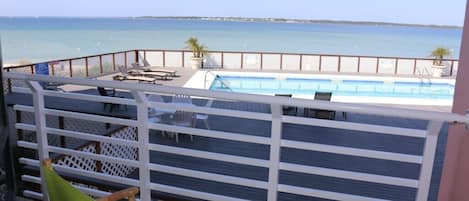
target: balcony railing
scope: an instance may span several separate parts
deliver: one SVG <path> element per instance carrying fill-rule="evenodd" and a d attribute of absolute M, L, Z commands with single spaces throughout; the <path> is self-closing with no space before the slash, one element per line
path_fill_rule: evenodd
<path fill-rule="evenodd" d="M 36 141 L 17 141 L 19 147 L 36 150 L 39 155 L 38 159 L 23 157 L 18 159 L 21 164 L 38 167 L 40 160 L 50 157 L 50 153 L 62 154 L 87 160 L 100 161 L 102 171 L 105 165 L 116 164 L 138 170 L 138 176 L 134 178 L 61 163 L 53 165 L 60 172 L 91 178 L 96 181 L 107 182 L 140 187 L 140 200 L 151 201 L 153 191 L 161 192 L 206 200 L 246 200 L 242 196 L 219 194 L 164 184 L 150 178 L 152 172 L 175 175 L 262 190 L 266 191 L 265 200 L 274 201 L 282 193 L 336 200 L 386 200 L 386 199 L 318 189 L 286 183 L 279 178 L 282 172 L 290 172 L 386 185 L 416 189 L 415 201 L 427 201 L 438 136 L 444 122 L 469 124 L 469 117 L 456 114 L 391 108 L 353 104 L 338 103 L 257 95 L 222 92 L 145 84 L 132 84 L 120 82 L 9 73 L 5 73 L 6 78 L 27 83 L 28 88 L 14 88 L 13 91 L 32 94 L 34 106 L 14 105 L 15 111 L 34 113 L 34 123 L 17 123 L 15 128 L 36 132 Z M 404 138 L 420 139 L 424 141 L 422 155 L 399 153 L 395 152 L 309 142 L 293 138 L 286 138 L 287 132 L 286 125 L 319 127 L 351 131 L 346 135 L 354 135 L 353 131 L 367 132 L 371 135 L 397 136 Z M 282 155 L 284 149 L 292 149 L 357 157 L 417 165 L 420 170 L 416 179 L 347 170 L 341 170 L 297 163 L 288 159 L 289 155 Z M 149 122 L 148 112 L 150 108 L 183 111 L 212 115 L 216 118 L 235 118 L 254 124 L 265 122 L 269 134 L 265 136 L 248 134 L 240 132 L 216 130 Z M 159 144 L 149 141 L 150 130 L 189 134 L 196 137 L 216 139 L 267 147 L 268 156 L 264 158 L 209 151 L 194 150 L 183 146 Z M 258 179 L 204 171 L 158 163 L 149 159 L 153 152 L 167 153 L 233 164 L 238 164 L 269 169 L 265 179 Z M 284 115 L 282 111 L 283 106 L 339 111 L 358 114 L 375 115 L 393 118 L 415 119 L 426 122 L 426 127 L 422 129 L 410 128 L 400 125 L 382 125 L 371 123 L 330 120 Z M 136 118 L 127 119 L 96 114 L 86 114 L 79 112 L 45 107 L 45 97 L 60 97 L 74 101 L 105 102 L 136 107 Z M 46 115 L 84 120 L 128 127 L 126 131 L 137 137 L 119 138 L 109 136 L 98 136 L 91 133 L 74 131 L 52 127 L 46 123 Z M 169 96 L 180 94 L 207 99 L 222 101 L 229 105 L 244 102 L 256 103 L 266 105 L 268 112 L 246 111 L 231 109 L 148 101 L 146 94 L 152 93 L 163 94 Z M 65 148 L 48 144 L 50 136 L 63 136 L 96 142 L 126 148 L 136 151 L 136 157 L 128 157 L 96 151 L 96 146 L 90 150 Z M 86 86 L 91 88 L 102 87 L 112 88 L 132 94 L 132 98 L 103 97 L 89 94 L 43 90 L 38 82 L 52 82 L 65 84 Z M 80 188 L 91 195 L 100 196 L 107 194 L 103 189 L 91 189 L 80 185 Z M 25 172 L 22 180 L 44 184 L 40 177 Z M 25 195 L 43 199 L 43 193 L 26 190 Z"/>
<path fill-rule="evenodd" d="M 337 55 L 294 53 L 262 52 L 209 51 L 204 60 L 204 68 L 216 68 L 236 70 L 277 71 L 317 72 L 334 73 L 356 73 L 374 75 L 387 75 L 410 76 L 431 76 L 433 59 L 429 58 L 382 57 L 373 56 L 353 55 Z M 49 71 L 51 75 L 63 77 L 97 77 L 108 74 L 117 72 L 120 65 L 131 67 L 132 63 L 162 67 L 175 67 L 190 68 L 191 52 L 187 50 L 169 50 L 139 49 L 125 51 L 58 60 L 44 61 L 49 64 Z M 460 61 L 453 59 L 444 59 L 443 64 L 447 67 L 443 75 L 450 76 L 455 76 Z M 23 73 L 34 74 L 34 64 L 28 64 L 19 66 L 5 67 L 5 71 Z M 10 80 L 5 86 L 11 86 Z"/>

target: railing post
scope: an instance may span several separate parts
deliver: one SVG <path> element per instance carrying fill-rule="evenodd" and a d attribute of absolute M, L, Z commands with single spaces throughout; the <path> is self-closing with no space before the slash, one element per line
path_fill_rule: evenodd
<path fill-rule="evenodd" d="M 414 76 L 416 74 L 417 64 L 417 59 L 414 59 L 413 73 Z"/>
<path fill-rule="evenodd" d="M 395 69 L 394 74 L 397 75 L 398 71 L 398 64 L 399 60 L 397 57 L 395 60 Z"/>
<path fill-rule="evenodd" d="M 379 72 L 380 60 L 380 58 L 379 57 L 375 58 L 377 59 L 376 70 L 376 74 L 380 73 Z"/>
<path fill-rule="evenodd" d="M 135 50 L 135 63 L 139 64 L 139 51 L 137 50 Z"/>
<path fill-rule="evenodd" d="M 124 65 L 127 69 L 127 52 L 124 52 Z"/>
<path fill-rule="evenodd" d="M 149 148 L 149 139 L 148 116 L 148 101 L 144 93 L 139 91 L 131 91 L 137 103 L 138 137 L 139 149 L 138 147 L 139 171 L 140 190 L 141 200 L 144 201 L 151 201 L 150 176 L 150 171 L 149 166 L 150 160 L 149 153 L 150 155 Z"/>
<path fill-rule="evenodd" d="M 341 60 L 342 60 L 341 56 L 338 56 L 338 71 L 340 74 L 341 70 Z"/>
<path fill-rule="evenodd" d="M 283 70 L 283 53 L 281 53 L 280 56 L 280 70 Z"/>
<path fill-rule="evenodd" d="M 361 57 L 359 56 L 358 55 L 357 64 L 357 73 L 360 73 L 360 69 L 361 63 L 360 65 L 361 61 Z"/>
<path fill-rule="evenodd" d="M 303 56 L 303 54 L 300 54 L 299 63 L 299 70 L 302 71 Z"/>
<path fill-rule="evenodd" d="M 39 83 L 35 81 L 28 81 L 27 83 L 32 91 L 33 100 L 34 108 L 34 115 L 36 130 L 36 138 L 38 146 L 37 153 L 38 151 L 39 161 L 41 162 L 45 159 L 49 159 L 48 143 L 46 127 L 46 119 L 44 99 L 44 95 L 43 90 Z M 42 179 L 41 182 L 41 190 L 43 194 L 43 200 L 48 200 L 47 189 L 44 175 L 44 171 L 41 165 L 40 167 L 40 174 Z"/>
<path fill-rule="evenodd" d="M 164 68 L 166 65 L 166 57 L 165 59 L 166 55 L 166 51 L 164 49 L 162 52 L 162 64 Z"/>
<path fill-rule="evenodd" d="M 73 60 L 69 60 L 69 73 L 70 77 L 73 77 L 72 61 Z"/>
<path fill-rule="evenodd" d="M 221 51 L 221 66 L 222 70 L 224 66 L 224 53 L 225 52 Z"/>
<path fill-rule="evenodd" d="M 85 60 L 85 69 L 86 77 L 90 76 L 89 75 L 89 70 L 88 57 L 86 57 Z"/>
<path fill-rule="evenodd" d="M 99 66 L 100 74 L 103 74 L 103 66 L 102 57 L 100 54 L 99 59 Z"/>
<path fill-rule="evenodd" d="M 416 197 L 416 201 L 427 201 L 428 197 L 433 167 L 436 149 L 437 144 L 438 136 L 444 122 L 432 121 L 428 123 L 427 130 L 426 129 L 427 135 L 425 141 L 423 155 L 423 159 L 422 164 L 420 169 L 419 184 Z"/>
<path fill-rule="evenodd" d="M 452 76 L 453 74 L 454 64 L 454 60 L 452 60 L 451 63 L 449 76 Z"/>
<path fill-rule="evenodd" d="M 263 53 L 260 53 L 260 70 L 264 69 L 263 68 Z"/>
<path fill-rule="evenodd" d="M 181 63 L 181 67 L 184 68 L 185 66 L 185 52 L 183 51 L 181 52 L 182 56 Z"/>
<path fill-rule="evenodd" d="M 240 68 L 243 69 L 244 63 L 244 55 L 241 51 L 241 64 Z"/>
<path fill-rule="evenodd" d="M 268 183 L 268 201 L 277 201 L 278 184 L 279 176 L 280 154 L 280 150 L 282 134 L 282 117 L 283 113 L 282 106 L 277 104 L 271 104 L 272 121 L 271 133 L 270 156 L 269 174 Z"/>
<path fill-rule="evenodd" d="M 322 67 L 322 57 L 323 56 L 319 55 L 319 62 L 318 71 L 321 72 L 321 67 L 322 69 L 321 65 Z"/>
<path fill-rule="evenodd" d="M 112 58 L 113 72 L 117 71 L 116 70 L 116 66 L 115 57 L 115 53 L 112 54 Z"/>
<path fill-rule="evenodd" d="M 56 75 L 55 74 L 55 66 L 54 68 L 55 64 L 53 63 L 52 63 L 48 66 L 50 66 L 52 76 Z"/>

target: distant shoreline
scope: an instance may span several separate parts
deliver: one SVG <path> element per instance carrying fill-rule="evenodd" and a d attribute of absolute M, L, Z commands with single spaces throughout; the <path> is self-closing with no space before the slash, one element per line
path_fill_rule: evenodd
<path fill-rule="evenodd" d="M 392 26 L 411 27 L 434 28 L 458 29 L 462 29 L 462 26 L 450 25 L 421 24 L 400 23 L 386 22 L 360 21 L 334 20 L 322 20 L 300 19 L 276 18 L 258 18 L 236 17 L 210 17 L 188 16 L 149 16 L 127 17 L 92 17 L 94 16 L 86 17 L 71 17 L 41 16 L 37 17 L 31 16 L 18 17 L 4 16 L 0 16 L 0 19 L 5 18 L 48 18 L 83 19 L 150 19 L 173 20 L 193 20 L 216 21 L 239 22 L 259 22 L 282 23 L 292 23 L 315 24 L 341 24 L 358 25 L 381 26 Z"/>
<path fill-rule="evenodd" d="M 461 26 L 448 25 L 416 24 L 384 22 L 360 21 L 333 20 L 320 20 L 298 19 L 276 18 L 255 18 L 233 17 L 208 17 L 186 16 L 177 17 L 175 16 L 142 16 L 133 18 L 140 19 L 151 19 L 184 20 L 195 20 L 218 21 L 241 22 L 261 22 L 284 23 L 292 23 L 315 24 L 322 24 L 320 23 L 329 24 L 339 24 L 362 25 L 385 26 L 392 26 L 413 27 L 440 28 L 461 29 Z"/>

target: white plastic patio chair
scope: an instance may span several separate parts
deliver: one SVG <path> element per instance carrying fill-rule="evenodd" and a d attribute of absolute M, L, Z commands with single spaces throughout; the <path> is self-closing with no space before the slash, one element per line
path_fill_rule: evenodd
<path fill-rule="evenodd" d="M 176 112 L 172 110 L 168 110 L 157 108 L 150 108 L 149 111 L 149 117 L 148 115 L 149 120 L 155 123 L 161 122 L 162 115 L 169 113 L 173 113 Z M 157 102 L 164 103 L 164 100 L 161 95 L 157 94 L 151 94 L 147 96 L 148 101 L 153 102 Z"/>
<path fill-rule="evenodd" d="M 203 121 L 204 124 L 207 129 L 210 130 L 210 125 L 209 127 L 208 119 L 209 115 L 205 113 L 199 113 L 201 114 L 197 113 L 195 117 L 196 119 L 195 121 L 197 122 L 199 120 Z M 204 107 L 210 108 L 212 105 L 214 100 L 213 99 L 209 99 Z"/>
<path fill-rule="evenodd" d="M 183 111 L 176 111 L 174 118 L 174 125 L 178 126 L 189 127 L 194 127 L 195 117 L 194 113 L 193 112 Z M 172 103 L 192 105 L 192 100 L 190 96 L 179 94 L 176 95 L 172 97 Z M 176 142 L 178 143 L 179 141 L 179 133 L 175 133 Z M 193 136 L 189 134 L 191 141 L 193 141 Z"/>

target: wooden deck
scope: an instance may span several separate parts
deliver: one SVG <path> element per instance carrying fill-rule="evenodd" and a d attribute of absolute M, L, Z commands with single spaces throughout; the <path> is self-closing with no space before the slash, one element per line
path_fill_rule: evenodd
<path fill-rule="evenodd" d="M 394 136 L 379 134 L 318 127 L 283 124 L 283 138 L 300 141 L 343 146 L 418 155 L 422 154 L 424 140 L 410 137 Z M 369 173 L 418 179 L 420 165 L 365 158 L 283 148 L 281 160 L 285 162 Z M 416 189 L 407 188 L 314 175 L 310 175 L 280 171 L 280 182 L 284 184 L 291 184 L 323 190 L 346 193 L 392 200 L 409 201 L 415 198 Z M 152 143 L 181 147 L 197 150 L 251 157 L 262 159 L 269 159 L 269 146 L 194 136 L 194 141 L 183 135 L 177 144 L 173 138 L 165 137 L 158 131 L 152 131 L 149 138 Z M 151 162 L 170 166 L 267 181 L 268 169 L 250 166 L 171 154 L 152 151 L 151 156 Z M 247 199 L 252 200 L 265 200 L 267 194 L 265 190 L 243 187 L 157 172 L 151 172 L 151 178 L 152 182 Z M 220 131 L 239 132 L 247 135 L 264 136 L 270 136 L 270 122 L 251 120 L 211 115 L 209 121 L 211 129 Z M 102 103 L 72 100 L 64 98 L 47 97 L 45 102 L 47 107 L 87 113 L 135 118 L 136 112 L 135 107 L 129 107 L 127 111 L 122 110 L 111 112 L 103 111 Z M 422 121 L 408 119 L 383 117 L 349 113 L 346 122 L 362 122 L 402 127 L 424 129 L 427 123 Z M 429 200 L 436 200 L 439 186 L 445 149 L 448 125 L 445 125 L 440 135 L 437 148 L 431 185 Z M 242 102 L 229 102 L 215 101 L 212 107 L 271 113 L 268 105 Z M 32 104 L 30 95 L 12 93 L 7 96 L 7 103 L 12 104 Z M 324 200 L 280 193 L 279 200 Z M 96 89 L 88 89 L 80 92 L 90 94 L 97 94 Z M 203 105 L 205 100 L 193 100 L 198 105 Z M 204 128 L 202 122 L 198 122 L 197 127 Z M 344 121 L 339 113 L 336 120 Z M 129 176 L 136 178 L 138 173 L 136 172 Z M 155 192 L 160 195 L 168 196 L 168 194 Z M 130 97 L 129 94 L 122 95 Z"/>

